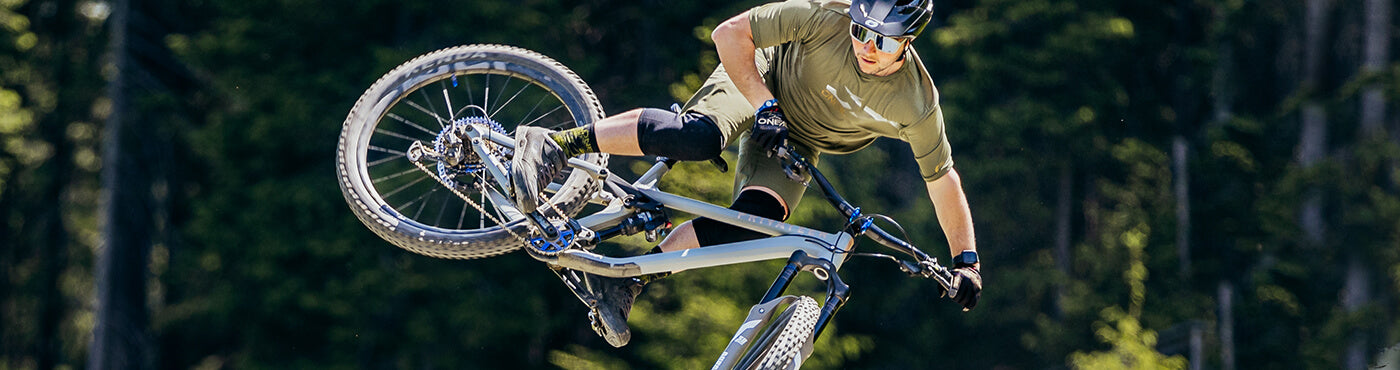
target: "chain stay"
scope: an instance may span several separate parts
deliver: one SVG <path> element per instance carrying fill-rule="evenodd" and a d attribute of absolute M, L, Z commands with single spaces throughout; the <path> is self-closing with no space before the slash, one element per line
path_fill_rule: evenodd
<path fill-rule="evenodd" d="M 445 157 L 432 149 L 428 149 L 420 142 L 415 141 L 410 147 L 408 153 L 408 158 L 418 169 L 427 174 L 450 191 L 518 240 L 531 246 L 535 252 L 545 255 L 555 255 L 570 247 L 578 245 L 581 240 L 590 240 L 594 237 L 592 231 L 578 225 L 576 221 L 567 218 L 564 213 L 556 204 L 547 201 L 543 202 L 552 209 L 557 216 L 569 220 L 565 224 L 565 228 L 557 232 L 558 237 L 552 241 L 542 237 L 545 233 L 530 222 L 526 222 L 535 233 L 541 237 L 528 238 L 505 226 L 503 222 L 492 213 L 487 211 L 484 206 L 473 200 L 435 172 L 430 170 L 419 161 L 423 159 L 434 160 L 441 160 Z M 473 182 L 478 191 L 487 191 L 481 181 Z M 540 199 L 549 199 L 543 190 L 540 194 Z M 545 225 L 551 224 L 545 217 Z"/>
<path fill-rule="evenodd" d="M 433 159 L 435 153 L 423 153 L 430 151 L 419 142 L 415 141 L 410 147 L 408 154 L 410 161 L 418 168 L 477 210 L 483 215 L 498 225 L 519 240 L 528 242 L 529 240 L 507 227 L 505 223 L 503 222 L 492 213 L 487 211 L 484 207 L 466 195 L 443 179 L 436 173 L 430 170 L 418 160 L 426 154 L 429 159 Z M 477 186 L 482 186 L 478 181 Z"/>

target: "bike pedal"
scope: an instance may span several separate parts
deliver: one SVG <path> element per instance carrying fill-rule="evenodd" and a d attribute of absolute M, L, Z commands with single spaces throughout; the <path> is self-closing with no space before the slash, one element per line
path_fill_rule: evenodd
<path fill-rule="evenodd" d="M 590 309 L 587 315 L 591 327 L 596 331 L 604 330 L 598 315 L 598 311 L 594 309 Z"/>
<path fill-rule="evenodd" d="M 591 309 L 587 315 L 590 322 L 590 326 L 598 335 L 606 337 L 607 330 L 605 326 L 603 325 L 598 312 L 596 309 Z"/>

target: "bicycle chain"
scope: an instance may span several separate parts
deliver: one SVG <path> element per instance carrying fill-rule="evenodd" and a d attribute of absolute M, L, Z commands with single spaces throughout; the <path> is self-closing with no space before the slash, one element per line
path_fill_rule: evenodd
<path fill-rule="evenodd" d="M 446 182 L 434 172 L 429 170 L 425 165 L 416 161 L 411 161 L 414 165 L 463 200 L 468 204 L 477 209 L 480 213 L 494 222 L 514 237 L 528 244 L 529 240 L 505 226 L 507 225 L 488 211 L 481 205 Z M 474 182 L 478 187 L 482 186 L 478 182 Z M 486 190 L 478 188 L 478 190 L 484 191 Z"/>

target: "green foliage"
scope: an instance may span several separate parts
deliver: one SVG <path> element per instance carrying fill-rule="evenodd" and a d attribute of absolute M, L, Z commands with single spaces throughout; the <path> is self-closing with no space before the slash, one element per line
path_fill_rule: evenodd
<path fill-rule="evenodd" d="M 1154 349 L 1157 343 L 1156 336 L 1151 330 L 1144 330 L 1136 318 L 1113 306 L 1102 313 L 1104 322 L 1098 324 L 1096 330 L 1101 340 L 1113 347 L 1110 351 L 1072 354 L 1069 361 L 1074 368 L 1082 369 L 1187 369 L 1187 360 L 1181 356 L 1165 357 Z"/>
<path fill-rule="evenodd" d="M 28 31 L 27 18 L 12 11 L 24 3 L 21 1 L 8 1 L 0 5 L 0 24 L 5 26 L 0 34 L 0 60 L 0 70 L 8 71 L 0 74 L 0 137 L 4 138 L 0 143 L 0 182 L 0 195 L 13 186 L 6 181 L 19 166 L 32 166 L 42 158 L 40 143 L 32 143 L 24 137 L 33 127 L 33 113 L 25 107 L 20 94 L 8 88 L 13 86 L 17 77 L 13 71 L 18 70 L 21 62 L 14 57 L 15 53 L 28 50 L 19 40 L 26 35 L 33 36 Z"/>
<path fill-rule="evenodd" d="M 19 0 L 0 1 L 0 323 L 0 368 L 51 368 L 83 364 L 93 323 L 92 306 L 83 304 L 94 295 L 91 273 L 92 252 L 98 245 L 96 214 L 98 203 L 99 140 L 97 121 L 106 117 L 98 98 L 105 84 L 98 72 L 98 61 L 105 36 L 96 20 L 79 17 L 57 23 L 54 19 L 73 15 L 71 5 Z"/>
<path fill-rule="evenodd" d="M 1117 304 L 1100 311 L 1101 320 L 1094 323 L 1095 333 L 1101 342 L 1110 346 L 1109 351 L 1092 353 L 1076 352 L 1068 357 L 1072 367 L 1083 369 L 1183 369 L 1187 367 L 1186 360 L 1180 356 L 1164 356 L 1156 351 L 1157 335 L 1152 329 L 1144 329 L 1140 320 L 1147 300 L 1148 267 L 1144 259 L 1151 231 L 1150 216 L 1143 210 L 1157 208 L 1143 202 L 1163 202 L 1168 175 L 1165 155 L 1135 140 L 1130 140 L 1114 149 L 1114 156 L 1128 167 L 1126 184 L 1103 183 L 1103 193 L 1114 204 L 1106 208 L 1103 247 L 1108 250 L 1102 255 L 1112 255 L 1111 261 L 1126 262 L 1121 278 L 1128 288 L 1128 302 L 1126 311 Z"/>
<path fill-rule="evenodd" d="M 1213 0 L 1161 3 L 1109 0 L 988 0 L 939 3 L 934 26 L 913 43 L 939 87 L 954 159 L 973 209 L 987 289 L 977 310 L 962 313 L 927 281 L 906 278 L 882 261 L 855 257 L 841 271 L 854 293 L 805 366 L 809 368 L 1113 368 L 1185 368 L 1179 328 L 1199 324 L 1206 331 L 1204 368 L 1219 367 L 1219 288 L 1233 287 L 1237 368 L 1336 368 L 1350 339 L 1364 333 L 1371 352 L 1400 339 L 1400 151 L 1394 127 L 1358 135 L 1356 103 L 1361 92 L 1378 86 L 1392 103 L 1400 93 L 1400 64 L 1363 74 L 1354 70 L 1359 29 L 1333 26 L 1326 82 L 1303 91 L 1295 86 L 1304 8 L 1294 0 Z M 170 143 L 162 179 L 151 191 L 166 213 L 150 264 L 152 325 L 162 368 L 706 368 L 781 267 L 778 262 L 688 271 L 649 285 L 632 314 L 633 343 L 614 349 L 590 332 L 582 305 L 539 263 L 519 253 L 475 262 L 434 260 L 393 248 L 369 232 L 346 210 L 331 165 L 340 123 L 361 91 L 392 67 L 426 51 L 467 43 L 507 43 L 537 50 L 576 70 L 595 89 L 608 111 L 667 105 L 688 98 L 718 64 L 709 35 L 717 23 L 760 2 L 611 1 L 387 1 L 206 0 L 147 3 L 180 14 L 164 43 L 199 80 L 191 90 L 148 97 L 135 106 L 150 117 L 150 133 Z M 59 367 L 81 365 L 92 324 L 92 251 L 99 243 L 97 218 L 103 120 L 112 110 L 97 62 L 107 40 L 96 2 L 0 0 L 0 320 L 0 368 L 32 368 L 48 357 Z M 921 248 L 946 262 L 946 244 L 907 145 L 886 139 L 857 154 L 823 157 L 820 167 L 853 204 L 897 219 Z M 659 186 L 669 191 L 724 205 L 732 195 L 732 177 L 702 162 L 678 164 Z M 1304 101 L 1319 102 L 1329 115 L 1329 156 L 1315 167 L 1297 166 L 1298 109 Z M 1329 238 L 1321 247 L 1302 244 L 1297 210 L 1310 193 L 1322 194 Z M 812 189 L 791 221 L 825 230 L 841 228 L 845 221 Z M 1338 299 L 1353 259 L 1368 273 L 1372 301 L 1356 309 L 1343 308 Z M 1183 272 L 1177 254 L 1176 206 L 1190 204 L 1191 270 Z M 1171 141 L 1186 141 L 1190 199 L 1176 199 Z M 636 236 L 608 242 L 599 250 L 618 255 L 640 254 L 654 244 Z M 1068 195 L 1068 261 L 1056 260 L 1061 191 Z M 1363 12 L 1358 2 L 1337 2 L 1330 17 L 1345 26 Z M 613 171 L 640 174 L 651 162 L 613 157 Z M 822 296 L 821 283 L 804 276 L 789 292 Z M 45 241 L 46 230 L 69 231 L 58 242 Z M 39 325 L 45 313 L 59 324 L 50 330 Z M 868 242 L 859 242 L 861 252 L 886 252 Z"/>

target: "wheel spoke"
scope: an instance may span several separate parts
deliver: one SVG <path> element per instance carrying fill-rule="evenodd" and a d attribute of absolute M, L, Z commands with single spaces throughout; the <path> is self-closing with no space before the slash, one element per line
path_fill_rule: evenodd
<path fill-rule="evenodd" d="M 374 167 L 393 160 L 406 157 L 407 154 L 400 153 L 384 158 L 367 163 L 366 168 Z"/>
<path fill-rule="evenodd" d="M 490 92 L 491 88 L 490 81 L 491 74 L 487 73 L 485 76 L 484 96 L 485 102 L 481 105 L 489 111 L 490 107 Z"/>
<path fill-rule="evenodd" d="M 487 218 L 485 212 L 482 212 L 479 216 L 479 224 L 478 229 L 485 229 L 485 223 Z M 485 204 L 486 194 L 483 192 L 480 196 L 479 204 Z M 459 223 L 460 225 L 460 220 Z"/>
<path fill-rule="evenodd" d="M 408 188 L 409 187 L 419 183 L 428 178 L 429 177 L 421 177 L 390 192 L 383 195 L 382 197 L 387 199 Z"/>
<path fill-rule="evenodd" d="M 531 116 L 548 97 L 547 95 L 541 97 L 532 107 L 527 113 L 521 116 L 527 118 Z M 521 124 L 517 123 L 517 127 Z"/>
<path fill-rule="evenodd" d="M 505 81 L 502 86 L 498 90 L 502 92 L 497 95 L 497 101 L 500 101 L 500 99 L 505 93 L 509 84 L 514 78 L 506 77 Z M 500 103 L 495 111 L 498 112 L 507 105 L 509 101 L 502 103 Z M 491 113 L 490 116 L 494 116 L 494 113 Z"/>
<path fill-rule="evenodd" d="M 443 119 L 436 115 L 436 108 L 433 104 L 431 99 L 426 92 L 427 90 L 426 88 L 417 90 L 422 97 L 423 101 L 427 103 L 428 107 L 425 111 L 437 118 L 440 127 L 445 127 Z M 425 110 L 423 108 L 419 107 L 411 101 L 405 101 L 413 106 L 421 110 Z M 449 112 L 450 112 L 450 107 L 448 108 Z"/>
<path fill-rule="evenodd" d="M 559 106 L 528 122 L 521 124 L 517 126 L 525 126 L 530 125 L 537 121 L 546 117 L 559 109 L 565 107 L 562 105 Z"/>
<path fill-rule="evenodd" d="M 467 92 L 468 98 L 468 106 L 476 104 L 470 82 L 470 78 L 461 78 L 462 84 L 462 88 Z"/>
<path fill-rule="evenodd" d="M 506 102 L 499 106 L 496 111 L 492 112 L 489 116 L 493 117 L 502 110 L 528 88 L 532 85 L 527 83 L 510 98 L 506 100 Z"/>
<path fill-rule="evenodd" d="M 445 127 L 444 119 L 435 112 L 423 107 L 415 102 L 411 101 L 405 101 L 406 104 L 418 110 L 435 118 L 441 127 Z M 426 129 L 423 130 L 427 131 Z"/>
<path fill-rule="evenodd" d="M 381 152 L 386 153 L 392 154 L 400 156 L 405 156 L 406 154 L 404 152 L 386 148 L 383 148 L 376 146 L 371 145 L 367 147 L 371 151 Z"/>
<path fill-rule="evenodd" d="M 441 89 L 445 104 L 445 109 L 449 115 L 449 119 L 455 121 L 456 117 L 453 115 L 453 111 L 452 107 L 451 100 L 448 93 L 449 91 L 447 87 L 444 83 L 440 81 L 439 84 L 443 88 Z"/>
<path fill-rule="evenodd" d="M 422 172 L 415 167 L 395 174 L 384 177 L 373 179 L 372 182 L 377 185 L 385 181 L 400 177 L 411 173 Z"/>
<path fill-rule="evenodd" d="M 433 226 L 438 226 L 442 225 L 442 218 L 445 213 L 447 208 L 448 202 L 452 197 L 448 197 L 441 202 L 441 206 L 437 217 L 434 222 Z"/>
<path fill-rule="evenodd" d="M 435 137 L 439 133 L 427 129 L 396 114 L 390 112 L 387 116 L 400 122 L 408 125 L 418 129 L 425 133 L 426 133 Z"/>
<path fill-rule="evenodd" d="M 424 199 L 433 194 L 437 193 L 442 188 L 434 187 L 433 186 L 433 190 L 423 194 L 414 200 L 401 206 L 401 208 L 406 207 L 414 203 L 416 203 Z M 416 220 L 420 219 L 422 213 L 428 202 L 422 202 L 418 204 L 418 209 L 413 217 Z"/>
<path fill-rule="evenodd" d="M 457 229 L 462 229 L 464 221 L 466 217 L 467 205 L 464 203 L 462 206 L 460 216 L 459 214 L 459 219 L 457 223 Z M 479 228 L 485 228 L 484 227 Z"/>
<path fill-rule="evenodd" d="M 375 133 L 381 134 L 392 137 L 412 142 L 421 140 L 418 138 L 413 138 L 406 135 L 395 132 L 382 129 L 376 129 Z"/>

